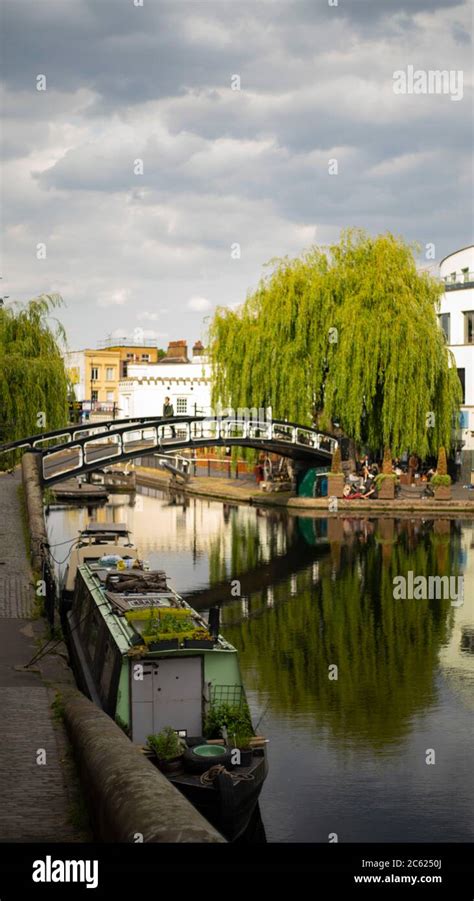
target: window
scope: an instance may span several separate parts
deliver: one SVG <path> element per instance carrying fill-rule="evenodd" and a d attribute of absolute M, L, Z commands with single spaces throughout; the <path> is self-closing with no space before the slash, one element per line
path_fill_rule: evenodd
<path fill-rule="evenodd" d="M 106 370 L 106 381 L 110 381 L 114 380 L 115 376 L 115 371 L 114 367 L 107 367 Z"/>
<path fill-rule="evenodd" d="M 451 282 L 454 283 L 456 282 L 456 272 L 452 272 L 449 277 Z"/>
<path fill-rule="evenodd" d="M 144 353 L 146 354 L 142 354 L 141 357 L 142 361 L 147 362 L 151 361 L 150 360 L 150 354 Z"/>
<path fill-rule="evenodd" d="M 465 401 L 465 369 L 463 368 L 458 368 L 457 371 L 458 376 L 461 383 L 462 389 L 462 402 L 464 405 Z"/>
<path fill-rule="evenodd" d="M 465 331 L 464 342 L 467 344 L 474 344 L 474 311 L 469 311 L 464 313 L 465 325 Z"/>
<path fill-rule="evenodd" d="M 95 380 L 94 381 L 99 379 L 99 367 L 93 366 L 91 368 L 91 380 Z"/>
<path fill-rule="evenodd" d="M 108 403 L 113 403 L 114 401 L 114 391 L 112 390 L 108 390 L 106 393 L 106 399 Z"/>
<path fill-rule="evenodd" d="M 98 402 L 98 394 L 99 394 L 98 390 L 92 390 L 91 394 L 91 398 L 92 402 Z"/>
<path fill-rule="evenodd" d="M 176 405 L 176 414 L 178 415 L 182 415 L 187 413 L 187 398 L 177 398 Z"/>
<path fill-rule="evenodd" d="M 134 360 L 134 354 L 132 353 L 126 353 L 127 360 L 128 359 Z"/>
<path fill-rule="evenodd" d="M 465 283 L 469 282 L 469 268 L 467 267 L 461 269 L 461 273 L 463 278 L 463 282 Z"/>
<path fill-rule="evenodd" d="M 444 332 L 446 339 L 449 345 L 450 339 L 450 313 L 443 313 L 438 316 L 439 323 L 441 328 Z"/>

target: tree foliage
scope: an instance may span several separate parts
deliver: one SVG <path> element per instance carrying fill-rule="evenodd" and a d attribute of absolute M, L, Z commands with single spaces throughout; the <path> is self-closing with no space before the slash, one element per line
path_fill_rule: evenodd
<path fill-rule="evenodd" d="M 360 229 L 343 232 L 340 242 L 326 249 L 314 248 L 297 259 L 283 259 L 272 262 L 272 271 L 238 309 L 218 308 L 210 327 L 210 351 L 213 369 L 213 402 L 234 407 L 272 407 L 274 416 L 309 425 L 314 419 L 321 428 L 329 428 L 332 420 L 338 420 L 346 435 L 376 451 L 387 445 L 397 455 L 408 449 L 425 457 L 442 445 L 450 447 L 453 418 L 462 396 L 455 365 L 436 316 L 442 285 L 425 272 L 418 271 L 411 246 L 387 233 L 373 239 Z"/>
<path fill-rule="evenodd" d="M 0 439 L 2 443 L 61 427 L 67 422 L 67 410 L 68 382 L 60 347 L 65 338 L 63 327 L 56 321 L 55 326 L 50 323 L 50 313 L 63 303 L 59 295 L 42 295 L 23 306 L 17 305 L 0 309 Z"/>

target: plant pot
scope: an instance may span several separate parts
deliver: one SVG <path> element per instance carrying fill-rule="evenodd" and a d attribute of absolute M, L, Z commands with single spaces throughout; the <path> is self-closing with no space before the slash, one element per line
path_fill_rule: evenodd
<path fill-rule="evenodd" d="M 166 640 L 162 639 L 157 641 L 151 642 L 148 645 L 148 651 L 173 650 L 177 650 L 179 647 L 179 643 L 178 639 L 172 639 Z"/>
<path fill-rule="evenodd" d="M 165 774 L 176 773 L 182 769 L 183 759 L 183 754 L 181 754 L 174 758 L 168 760 L 164 760 L 157 757 L 158 765 L 158 769 Z"/>
<path fill-rule="evenodd" d="M 328 473 L 328 496 L 331 497 L 343 498 L 343 492 L 345 481 L 343 474 L 335 473 Z"/>
<path fill-rule="evenodd" d="M 245 766 L 247 767 L 251 765 L 252 761 L 253 753 L 252 749 L 240 749 L 240 766 Z"/>
<path fill-rule="evenodd" d="M 380 486 L 378 494 L 379 499 L 386 500 L 393 500 L 395 495 L 395 479 L 390 477 L 382 480 Z"/>
<path fill-rule="evenodd" d="M 198 640 L 200 639 L 184 639 L 184 648 L 189 649 L 214 649 L 214 641 L 207 639 Z"/>
<path fill-rule="evenodd" d="M 444 501 L 451 500 L 452 495 L 451 492 L 451 486 L 440 485 L 435 487 L 434 492 L 434 496 L 435 500 L 440 500 Z"/>

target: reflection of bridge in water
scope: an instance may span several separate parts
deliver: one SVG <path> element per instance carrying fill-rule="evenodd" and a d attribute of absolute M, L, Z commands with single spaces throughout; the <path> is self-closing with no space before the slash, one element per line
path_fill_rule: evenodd
<path fill-rule="evenodd" d="M 23 449 L 33 450 L 40 458 L 40 473 L 44 485 L 51 485 L 76 475 L 93 471 L 98 468 L 151 453 L 173 453 L 179 450 L 218 446 L 227 447 L 235 446 L 252 448 L 289 457 L 310 466 L 329 465 L 338 442 L 333 436 L 309 427 L 277 420 L 263 421 L 217 417 L 188 417 L 113 420 L 95 425 L 69 426 L 61 430 L 31 436 L 0 446 L 0 454 Z"/>
<path fill-rule="evenodd" d="M 325 540 L 316 546 L 308 544 L 299 534 L 296 541 L 285 554 L 273 558 L 267 563 L 262 563 L 242 573 L 231 573 L 227 578 L 208 588 L 189 592 L 183 596 L 198 609 L 206 609 L 211 606 L 219 603 L 234 602 L 239 599 L 231 595 L 231 580 L 237 580 L 240 584 L 240 596 L 249 596 L 260 591 L 273 588 L 277 584 L 297 574 L 328 555 L 329 549 L 329 543 Z"/>

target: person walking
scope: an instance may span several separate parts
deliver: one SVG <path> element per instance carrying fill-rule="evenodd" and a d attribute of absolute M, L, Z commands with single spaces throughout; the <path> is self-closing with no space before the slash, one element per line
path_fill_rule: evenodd
<path fill-rule="evenodd" d="M 164 401 L 163 410 L 163 418 L 173 418 L 175 414 L 174 413 L 174 408 L 171 402 L 169 397 L 165 397 Z M 175 428 L 172 424 L 170 427 L 172 436 L 174 438 L 176 434 Z"/>

